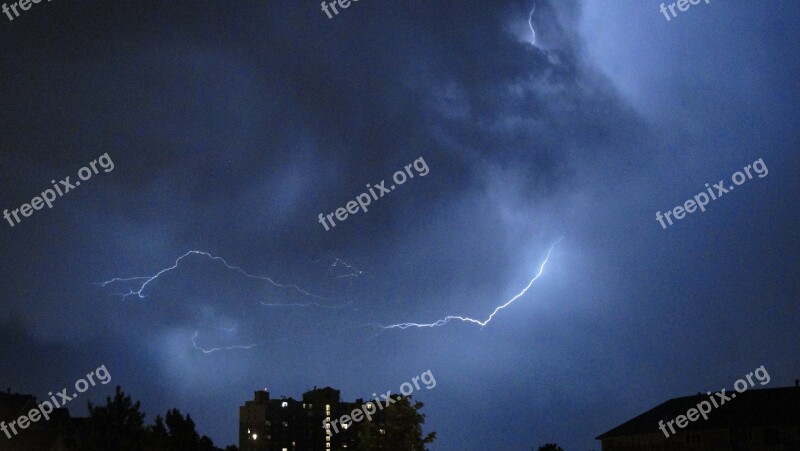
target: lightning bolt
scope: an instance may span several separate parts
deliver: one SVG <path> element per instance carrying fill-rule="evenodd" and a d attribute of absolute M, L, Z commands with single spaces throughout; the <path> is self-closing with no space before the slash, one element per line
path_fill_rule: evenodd
<path fill-rule="evenodd" d="M 224 346 L 207 349 L 200 347 L 197 343 L 197 338 L 199 334 L 199 331 L 195 331 L 192 338 L 193 347 L 198 350 L 206 354 L 208 354 L 219 351 L 228 350 L 247 349 L 251 349 L 259 345 L 259 343 L 255 343 L 248 345 Z"/>
<path fill-rule="evenodd" d="M 535 46 L 536 40 L 536 33 L 533 26 L 532 21 L 532 17 L 536 6 L 534 2 L 532 9 L 529 14 L 529 18 L 528 23 L 533 36 L 531 44 Z"/>
<path fill-rule="evenodd" d="M 341 309 L 353 304 L 355 301 L 351 301 L 344 304 L 338 305 L 326 305 L 314 302 L 306 303 L 268 303 L 261 301 L 261 305 L 265 307 L 317 307 L 325 309 L 329 309 L 333 310 L 337 309 Z"/>
<path fill-rule="evenodd" d="M 198 255 L 207 257 L 213 261 L 221 262 L 226 268 L 236 271 L 249 278 L 253 279 L 266 281 L 276 287 L 294 290 L 304 295 L 321 299 L 326 299 L 308 292 L 293 284 L 281 284 L 268 277 L 264 276 L 253 275 L 236 266 L 230 264 L 222 258 L 203 251 L 191 250 L 176 259 L 173 265 L 158 271 L 154 276 L 145 276 L 125 278 L 116 278 L 97 284 L 102 287 L 118 282 L 126 282 L 144 280 L 136 289 L 132 289 L 126 294 L 122 294 L 123 299 L 129 296 L 136 295 L 141 299 L 145 298 L 143 292 L 148 285 L 162 275 L 170 271 L 177 269 L 183 259 L 191 255 Z"/>
<path fill-rule="evenodd" d="M 352 271 L 352 273 L 339 276 L 337 277 L 349 277 L 362 275 L 364 271 L 358 269 L 354 266 L 349 264 L 343 260 L 339 259 L 338 257 L 334 257 L 334 261 L 330 266 L 335 267 L 340 263 Z"/>
<path fill-rule="evenodd" d="M 162 269 L 151 276 L 142 276 L 123 278 L 117 277 L 98 284 L 101 288 L 117 283 L 131 282 L 136 281 L 134 288 L 129 288 L 129 293 L 117 293 L 124 298 L 134 295 L 141 299 L 145 298 L 144 292 L 148 285 L 166 273 L 177 269 L 183 260 L 191 256 L 198 256 L 205 257 L 212 261 L 221 263 L 225 268 L 239 273 L 247 278 L 265 281 L 278 288 L 290 289 L 309 297 L 326 300 L 326 298 L 313 294 L 293 284 L 282 284 L 269 277 L 251 274 L 239 267 L 232 265 L 222 258 L 203 251 L 191 250 L 178 257 L 171 266 Z M 204 348 L 198 344 L 199 329 L 192 336 L 192 344 L 194 348 L 206 354 L 222 351 L 237 350 L 248 350 L 265 343 L 254 343 L 247 345 L 222 346 L 210 348 Z M 263 307 L 318 307 L 326 309 L 342 309 L 354 303 L 353 301 L 340 305 L 326 305 L 318 302 L 298 303 L 287 303 L 283 304 L 260 302 Z M 337 276 L 337 278 L 344 277 L 350 277 L 352 283 L 352 278 L 357 277 L 364 272 L 340 259 L 335 258 L 331 266 L 344 265 L 352 272 L 348 274 Z M 228 332 L 236 332 L 237 326 L 230 328 L 221 327 Z"/>
<path fill-rule="evenodd" d="M 384 330 L 391 329 L 400 329 L 404 330 L 412 327 L 419 328 L 430 328 L 443 326 L 452 320 L 456 320 L 464 322 L 474 323 L 482 327 L 486 326 L 494 317 L 498 312 L 507 307 L 526 293 L 536 280 L 540 278 L 549 259 L 553 249 L 563 238 L 562 236 L 550 246 L 545 259 L 540 266 L 538 271 L 523 290 L 504 303 L 494 309 L 494 311 L 483 321 L 467 317 L 457 316 L 447 316 L 433 323 L 401 323 L 382 327 Z"/>
<path fill-rule="evenodd" d="M 151 276 L 143 276 L 124 278 L 116 278 L 100 283 L 100 287 L 105 287 L 117 283 L 139 281 L 127 294 L 122 294 L 123 298 L 135 295 L 141 299 L 145 298 L 144 292 L 148 285 L 166 273 L 177 269 L 183 260 L 190 256 L 203 256 L 214 262 L 219 262 L 226 268 L 239 273 L 248 278 L 266 281 L 276 287 L 293 290 L 306 296 L 322 299 L 327 299 L 308 292 L 293 284 L 281 284 L 269 277 L 251 274 L 237 266 L 232 265 L 222 258 L 203 251 L 192 250 L 187 252 L 176 259 L 172 265 L 162 269 Z M 542 275 L 553 250 L 558 243 L 564 238 L 562 237 L 551 245 L 544 260 L 539 267 L 538 271 L 522 290 L 504 303 L 496 307 L 486 319 L 482 320 L 467 317 L 452 315 L 447 316 L 432 323 L 401 323 L 387 326 L 373 325 L 383 330 L 391 329 L 428 328 L 443 326 L 453 320 L 471 323 L 484 327 L 502 310 L 509 306 L 528 292 L 531 287 Z M 222 346 L 209 348 L 204 348 L 198 344 L 199 329 L 192 336 L 192 344 L 195 349 L 207 354 L 221 351 L 238 350 L 248 350 L 265 343 L 254 343 L 247 345 Z M 261 302 L 262 307 L 317 307 L 327 309 L 342 309 L 354 303 L 352 301 L 341 305 L 327 305 L 316 302 L 300 303 L 273 303 Z M 364 272 L 338 258 L 333 258 L 332 268 L 341 264 L 351 272 L 335 277 L 340 278 L 346 277 L 351 279 L 356 278 Z M 233 331 L 235 326 L 224 330 Z"/>
<path fill-rule="evenodd" d="M 273 303 L 261 302 L 261 305 L 265 307 L 299 307 L 303 308 L 308 307 L 316 307 L 333 310 L 342 309 L 350 305 L 354 304 L 354 300 L 343 304 L 333 305 L 327 305 L 316 302 L 300 303 Z M 335 267 L 339 264 L 341 264 L 348 268 L 351 272 L 347 274 L 338 275 L 334 278 L 349 278 L 348 288 L 352 286 L 352 280 L 365 272 L 358 269 L 354 266 L 347 263 L 337 257 L 331 257 L 333 261 L 330 267 Z M 327 257 L 322 257 L 312 262 L 316 264 Z M 353 310 L 358 310 L 354 308 Z"/>
<path fill-rule="evenodd" d="M 350 273 L 338 275 L 334 278 L 348 278 L 348 288 L 352 287 L 353 280 L 363 274 L 364 270 L 360 270 L 337 257 L 332 257 L 333 261 L 330 267 L 335 267 L 340 263 L 351 271 Z M 326 257 L 321 257 L 312 263 L 318 263 Z"/>

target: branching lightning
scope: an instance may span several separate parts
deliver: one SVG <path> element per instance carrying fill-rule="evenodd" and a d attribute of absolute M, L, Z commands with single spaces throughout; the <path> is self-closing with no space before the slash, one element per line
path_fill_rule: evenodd
<path fill-rule="evenodd" d="M 353 280 L 363 274 L 364 270 L 360 270 L 337 257 L 332 257 L 333 263 L 329 266 L 335 267 L 339 264 L 341 264 L 347 268 L 351 272 L 344 274 L 338 275 L 334 278 L 340 279 L 341 278 L 348 278 L 348 288 L 352 287 Z M 312 263 L 318 263 L 326 257 L 321 257 Z"/>
<path fill-rule="evenodd" d="M 325 300 L 329 300 L 311 293 L 293 284 L 281 284 L 269 277 L 250 274 L 239 267 L 230 264 L 224 259 L 202 251 L 193 250 L 187 252 L 176 259 L 172 265 L 162 269 L 151 276 L 144 276 L 124 278 L 119 277 L 100 283 L 100 287 L 106 287 L 119 283 L 136 282 L 127 294 L 122 294 L 123 298 L 135 295 L 141 299 L 145 298 L 144 292 L 148 285 L 167 272 L 177 269 L 183 260 L 193 255 L 206 257 L 213 262 L 219 262 L 227 269 L 235 271 L 248 278 L 265 281 L 278 288 L 290 289 L 305 296 Z M 482 328 L 489 324 L 499 312 L 509 306 L 524 295 L 542 275 L 554 248 L 563 238 L 559 239 L 551 245 L 544 260 L 539 267 L 538 271 L 523 289 L 511 298 L 495 308 L 486 319 L 481 320 L 463 316 L 449 315 L 432 323 L 400 323 L 387 326 L 376 326 L 383 330 L 391 329 L 430 328 L 443 326 L 453 320 L 475 324 Z M 307 302 L 275 303 L 261 301 L 262 307 L 271 308 L 297 307 L 304 308 L 316 307 L 326 309 L 343 309 L 353 304 L 353 300 L 341 305 L 328 305 L 313 301 Z M 264 344 L 263 342 L 244 345 L 221 346 L 205 348 L 198 344 L 199 330 L 196 330 L 191 339 L 193 348 L 207 355 L 218 351 L 249 350 Z M 365 272 L 333 256 L 331 266 L 336 267 L 340 265 L 347 268 L 349 272 L 335 276 L 335 278 L 348 278 L 351 282 Z M 222 328 L 230 333 L 236 331 L 237 325 L 232 328 Z M 314 262 L 320 262 L 321 258 Z"/>
<path fill-rule="evenodd" d="M 265 281 L 278 288 L 289 289 L 308 297 L 324 300 L 328 300 L 327 298 L 313 294 L 293 284 L 282 284 L 269 277 L 251 274 L 239 267 L 232 265 L 222 258 L 203 251 L 191 250 L 177 258 L 172 265 L 162 269 L 151 276 L 143 276 L 123 278 L 117 277 L 98 284 L 101 287 L 107 287 L 118 283 L 135 282 L 134 287 L 129 289 L 129 293 L 118 293 L 123 299 L 134 295 L 141 299 L 145 298 L 144 292 L 148 285 L 166 273 L 177 269 L 183 260 L 194 255 L 206 257 L 213 262 L 219 262 L 227 269 L 235 271 L 248 278 L 258 280 Z M 199 329 L 193 333 L 191 340 L 194 348 L 206 354 L 222 351 L 237 350 L 248 350 L 265 343 L 254 343 L 246 345 L 236 345 L 205 348 L 198 344 Z M 341 305 L 328 305 L 317 302 L 297 303 L 270 303 L 261 301 L 262 307 L 317 307 L 325 309 L 342 309 L 352 304 L 352 301 Z M 335 278 L 347 277 L 351 280 L 364 272 L 338 258 L 334 258 L 331 267 L 340 264 L 348 268 L 350 272 Z M 227 332 L 234 332 L 239 328 L 235 324 L 232 328 L 220 327 Z"/>
<path fill-rule="evenodd" d="M 540 266 L 538 271 L 523 290 L 504 303 L 494 309 L 494 311 L 483 321 L 467 317 L 457 316 L 447 316 L 433 323 L 401 323 L 382 327 L 384 330 L 389 329 L 406 329 L 414 327 L 417 328 L 429 328 L 442 326 L 453 320 L 457 320 L 476 324 L 482 327 L 486 326 L 500 310 L 504 309 L 526 293 L 536 280 L 540 278 L 549 259 L 553 248 L 564 238 L 562 237 L 550 246 L 545 259 Z"/>
<path fill-rule="evenodd" d="M 99 287 L 105 287 L 110 284 L 118 282 L 125 282 L 143 280 L 145 281 L 139 285 L 137 289 L 130 289 L 129 293 L 123 294 L 123 298 L 130 296 L 135 295 L 142 299 L 145 297 L 143 293 L 144 289 L 152 282 L 162 275 L 177 268 L 182 260 L 191 255 L 199 255 L 207 257 L 213 261 L 220 261 L 226 268 L 236 271 L 249 278 L 266 281 L 276 287 L 291 289 L 296 291 L 304 295 L 321 299 L 325 299 L 324 297 L 318 296 L 310 293 L 293 284 L 281 284 L 268 277 L 253 275 L 236 266 L 230 265 L 227 261 L 220 257 L 214 256 L 207 252 L 192 250 L 177 258 L 172 266 L 162 269 L 152 276 L 145 276 L 125 278 L 116 278 L 100 283 Z"/>

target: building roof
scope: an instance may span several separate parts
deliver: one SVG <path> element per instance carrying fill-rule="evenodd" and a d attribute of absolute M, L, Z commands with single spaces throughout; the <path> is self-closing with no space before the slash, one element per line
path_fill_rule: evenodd
<path fill-rule="evenodd" d="M 36 398 L 31 395 L 6 392 L 0 392 L 0 418 L 4 419 L 8 418 L 15 419 L 21 415 L 26 413 L 31 409 L 28 409 L 36 405 Z"/>
<path fill-rule="evenodd" d="M 709 420 L 704 420 L 701 416 L 698 420 L 689 422 L 683 431 L 694 431 L 720 429 L 746 429 L 800 424 L 800 387 L 784 387 L 768 389 L 752 389 L 739 393 L 726 391 L 725 396 L 736 395 L 735 399 L 730 399 L 707 414 Z M 596 437 L 597 441 L 608 438 L 660 433 L 658 427 L 660 421 L 667 422 L 674 419 L 679 415 L 685 415 L 689 409 L 694 408 L 701 402 L 710 398 L 706 393 L 697 395 L 671 399 L 640 415 Z M 719 398 L 712 392 L 719 405 Z"/>
<path fill-rule="evenodd" d="M 8 439 L 4 433 L 0 433 L 0 439 L 3 443 L 0 447 L 3 451 L 48 451 L 56 448 L 62 439 L 61 422 L 66 421 L 74 422 L 79 419 L 70 418 L 68 410 L 64 408 L 56 408 L 49 414 L 50 420 L 41 417 L 35 422 L 31 422 L 26 429 L 16 428 L 17 434 L 13 434 L 12 438 Z M 17 420 L 21 415 L 26 415 L 37 406 L 37 401 L 35 396 L 27 394 L 10 393 L 10 391 L 5 393 L 0 392 L 0 419 L 8 423 Z M 13 433 L 12 429 L 7 428 L 9 434 Z"/>

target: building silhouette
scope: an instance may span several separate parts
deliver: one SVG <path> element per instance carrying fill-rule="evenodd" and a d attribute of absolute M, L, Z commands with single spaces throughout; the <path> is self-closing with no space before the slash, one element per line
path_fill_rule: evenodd
<path fill-rule="evenodd" d="M 71 418 L 69 412 L 66 408 L 56 408 L 49 415 L 49 420 L 41 418 L 36 422 L 30 422 L 25 429 L 16 426 L 16 435 L 8 425 L 13 421 L 17 421 L 21 416 L 26 415 L 38 404 L 36 397 L 28 394 L 11 393 L 9 388 L 8 392 L 0 392 L 0 421 L 6 424 L 7 433 L 0 432 L 0 451 L 60 451 L 68 449 L 75 442 L 75 431 L 81 426 L 82 422 L 80 418 Z"/>
<path fill-rule="evenodd" d="M 360 423 L 354 423 L 346 428 L 339 427 L 339 433 L 329 435 L 323 425 L 326 418 L 333 421 L 361 407 L 365 402 L 359 398 L 353 403 L 340 401 L 340 392 L 330 387 L 315 388 L 302 395 L 302 400 L 298 401 L 291 398 L 271 399 L 268 390 L 256 391 L 253 400 L 246 401 L 240 408 L 239 433 L 239 447 L 241 451 L 304 451 L 308 450 L 321 451 L 326 450 L 357 449 L 357 433 Z"/>
<path fill-rule="evenodd" d="M 800 388 L 797 381 L 795 386 L 769 389 L 752 389 L 736 394 L 735 398 L 711 410 L 707 415 L 707 421 L 700 417 L 693 421 L 688 421 L 684 428 L 674 427 L 675 433 L 665 432 L 659 429 L 660 422 L 667 422 L 683 415 L 703 401 L 710 397 L 704 394 L 671 399 L 597 437 L 601 442 L 603 451 L 631 451 L 636 450 L 659 451 L 681 450 L 706 451 L 800 451 Z"/>

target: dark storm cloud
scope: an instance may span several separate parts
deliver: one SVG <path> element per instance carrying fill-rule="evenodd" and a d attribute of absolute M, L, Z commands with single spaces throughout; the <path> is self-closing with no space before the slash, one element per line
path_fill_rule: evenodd
<path fill-rule="evenodd" d="M 69 174 L 99 148 L 110 153 L 117 167 L 113 175 L 12 232 L 31 237 L 26 246 L 60 235 L 45 251 L 61 257 L 69 270 L 43 265 L 41 257 L 25 257 L 29 269 L 10 282 L 28 293 L 11 301 L 37 335 L 69 346 L 92 347 L 93 339 L 128 358 L 107 358 L 116 373 L 131 374 L 135 361 L 150 368 L 158 382 L 203 405 L 200 390 L 214 390 L 214 363 L 189 346 L 192 333 L 203 348 L 267 343 L 253 352 L 212 357 L 225 359 L 230 370 L 222 379 L 235 380 L 236 390 L 225 394 L 234 407 L 257 382 L 291 376 L 289 368 L 300 366 L 300 388 L 283 388 L 287 395 L 313 384 L 337 384 L 355 396 L 387 384 L 379 371 L 348 376 L 347 371 L 329 381 L 310 374 L 321 374 L 315 363 L 297 364 L 298 353 L 318 354 L 317 341 L 335 338 L 347 353 L 384 355 L 391 336 L 360 344 L 374 330 L 360 324 L 371 322 L 433 320 L 450 312 L 484 317 L 502 299 L 523 285 L 533 266 L 516 263 L 540 259 L 562 220 L 550 218 L 553 205 L 582 185 L 575 177 L 601 155 L 625 155 L 637 138 L 636 118 L 620 104 L 609 85 L 586 66 L 561 20 L 574 20 L 575 5 L 560 11 L 542 2 L 536 22 L 541 22 L 540 41 L 549 48 L 531 47 L 508 30 L 528 6 L 517 4 L 487 9 L 485 4 L 462 4 L 458 8 L 364 4 L 329 24 L 297 4 L 211 6 L 202 15 L 198 5 L 63 6 L 49 14 L 63 14 L 43 38 L 25 29 L 6 62 L 11 87 L 3 93 L 14 107 L 3 116 L 17 132 L 10 137 L 15 148 L 26 146 L 40 162 L 27 172 L 11 170 L 11 161 L 29 165 L 31 160 L 18 154 L 8 163 L 12 199 L 25 199 L 44 174 Z M 115 276 L 149 275 L 170 264 L 187 249 L 200 248 L 291 283 L 305 282 L 337 298 L 356 293 L 358 312 L 261 310 L 258 301 L 303 302 L 274 289 L 249 286 L 219 268 L 192 261 L 182 271 L 153 284 L 144 300 L 110 295 L 89 285 Z M 396 191 L 386 204 L 323 234 L 317 218 L 421 155 L 431 167 L 431 174 Z M 329 252 L 342 253 L 368 269 L 354 290 L 323 281 L 337 275 L 307 263 Z M 418 372 L 415 354 L 423 353 L 431 334 L 403 338 L 409 350 L 397 356 L 410 373 Z M 196 415 L 214 436 L 232 440 L 230 422 L 202 409 Z M 147 405 L 166 406 L 149 399 L 158 385 L 133 385 Z M 267 370 L 249 360 L 260 355 L 285 372 Z M 521 244 L 539 243 L 520 255 L 511 251 Z M 295 352 L 283 352 L 286 335 L 293 338 Z M 38 274 L 54 274 L 48 284 L 37 284 Z M 450 385 L 468 386 L 453 374 Z M 478 285 L 463 285 L 481 273 Z M 76 332 L 89 338 L 75 342 Z"/>
<path fill-rule="evenodd" d="M 361 2 L 329 20 L 315 2 L 149 2 L 102 4 L 52 3 L 0 28 L 3 208 L 14 208 L 106 151 L 116 167 L 2 234 L 4 357 L 31 351 L 37 364 L 14 363 L 9 380 L 24 385 L 24 374 L 40 374 L 43 360 L 58 361 L 59 380 L 24 387 L 39 394 L 103 363 L 154 414 L 175 406 L 188 411 L 217 442 L 234 442 L 236 406 L 265 384 L 276 394 L 296 395 L 313 385 L 333 385 L 348 399 L 391 388 L 431 367 L 439 386 L 424 397 L 429 426 L 441 435 L 434 449 L 522 449 L 556 439 L 568 448 L 591 447 L 591 438 L 609 426 L 607 410 L 620 422 L 661 400 L 638 394 L 636 387 L 665 398 L 694 390 L 708 366 L 686 363 L 700 355 L 731 352 L 747 368 L 769 363 L 757 345 L 704 332 L 714 311 L 728 328 L 741 318 L 730 312 L 733 305 L 757 318 L 750 336 L 766 331 L 771 316 L 761 317 L 750 299 L 770 292 L 775 312 L 798 290 L 752 275 L 771 262 L 758 248 L 775 249 L 776 241 L 798 242 L 787 225 L 772 226 L 776 239 L 752 236 L 769 221 L 760 206 L 784 184 L 789 125 L 763 115 L 759 127 L 776 132 L 765 158 L 771 176 L 665 235 L 653 218 L 656 209 L 671 205 L 740 166 L 717 161 L 718 151 L 755 136 L 724 119 L 770 108 L 757 99 L 771 87 L 755 85 L 740 110 L 733 101 L 708 121 L 721 127 L 711 148 L 685 124 L 705 123 L 690 115 L 666 127 L 634 111 L 623 77 L 609 76 L 581 34 L 583 3 L 538 1 L 534 18 L 537 46 L 527 41 L 529 2 Z M 191 248 L 207 251 L 249 271 L 320 294 L 326 306 L 352 303 L 341 309 L 263 307 L 265 303 L 307 303 L 308 298 L 241 275 L 198 257 L 148 287 L 145 299 L 112 295 L 131 287 L 96 288 L 92 282 L 154 274 Z M 564 235 L 543 280 L 484 330 L 454 323 L 440 329 L 379 332 L 365 323 L 432 322 L 450 313 L 483 318 L 527 284 L 553 240 Z M 316 221 L 421 156 L 431 169 L 328 232 Z M 712 98 L 687 89 L 678 96 L 659 95 L 662 111 L 711 111 L 739 82 L 700 79 L 698 91 L 715 88 Z M 682 63 L 713 74 L 719 67 L 697 49 Z M 637 13 L 608 7 L 603 20 L 637 24 Z M 711 237 L 722 223 L 731 240 L 757 243 L 737 250 Z M 632 52 L 649 52 L 634 39 L 611 34 L 607 40 Z M 770 74 L 797 65 L 796 58 L 770 67 L 766 58 L 750 71 Z M 193 334 L 202 348 L 257 344 L 253 349 L 203 353 L 192 347 Z M 726 276 L 707 253 L 726 261 L 753 260 Z M 332 257 L 338 256 L 365 272 L 351 280 Z M 633 75 L 651 72 L 656 62 L 625 61 Z M 720 356 L 708 364 L 720 373 L 740 374 Z M 677 21 L 646 36 L 681 34 Z M 777 89 L 791 87 L 788 77 L 768 76 Z M 776 215 L 797 218 L 797 209 L 784 204 Z M 788 335 L 767 342 L 786 352 Z M 720 36 L 732 36 L 736 27 L 719 25 Z M 674 365 L 688 376 L 668 381 Z M 792 274 L 787 264 L 776 274 Z M 777 106 L 789 118 L 791 107 Z"/>

